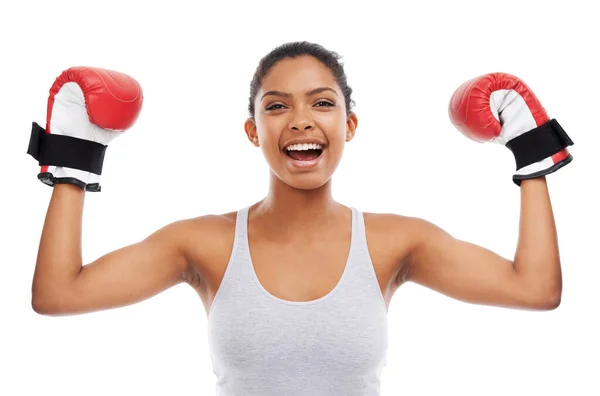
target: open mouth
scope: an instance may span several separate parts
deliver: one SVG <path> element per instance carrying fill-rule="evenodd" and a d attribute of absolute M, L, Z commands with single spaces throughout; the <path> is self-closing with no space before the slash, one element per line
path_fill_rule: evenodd
<path fill-rule="evenodd" d="M 290 157 L 295 160 L 300 161 L 310 161 L 316 159 L 322 154 L 323 150 L 324 149 L 311 149 L 304 151 L 291 151 L 285 150 L 285 153 Z"/>
<path fill-rule="evenodd" d="M 310 143 L 312 144 L 297 144 L 289 146 L 284 149 L 285 154 L 291 158 L 298 161 L 311 161 L 316 159 L 320 157 L 324 150 L 324 146 L 317 144 Z"/>

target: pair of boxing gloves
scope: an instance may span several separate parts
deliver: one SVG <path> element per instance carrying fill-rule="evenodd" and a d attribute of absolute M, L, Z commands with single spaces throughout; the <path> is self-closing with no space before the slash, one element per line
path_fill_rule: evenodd
<path fill-rule="evenodd" d="M 122 73 L 93 67 L 74 67 L 63 72 L 56 80 L 50 90 L 45 130 L 34 122 L 27 153 L 36 159 L 41 167 L 38 179 L 50 186 L 61 183 L 75 184 L 86 191 L 101 192 L 100 176 L 108 143 L 134 124 L 141 110 L 143 99 L 142 89 L 136 80 Z M 572 157 L 567 147 L 574 144 L 555 119 L 550 119 L 542 105 L 527 85 L 515 76 L 503 73 L 492 73 L 477 77 L 462 84 L 450 98 L 449 115 L 452 122 L 459 131 L 472 140 L 502 144 L 509 148 L 515 157 L 516 165 L 513 181 L 519 186 L 522 180 L 540 177 L 552 173 L 572 161 Z"/>

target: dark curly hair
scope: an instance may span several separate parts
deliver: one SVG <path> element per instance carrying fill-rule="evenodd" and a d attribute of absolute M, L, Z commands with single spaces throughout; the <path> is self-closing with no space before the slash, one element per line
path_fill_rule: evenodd
<path fill-rule="evenodd" d="M 261 59 L 253 77 L 250 87 L 250 93 L 248 110 L 253 119 L 255 115 L 255 109 L 254 102 L 263 80 L 273 66 L 278 62 L 284 59 L 305 56 L 312 56 L 318 60 L 331 70 L 344 96 L 346 105 L 346 113 L 349 114 L 355 102 L 351 99 L 352 90 L 347 81 L 347 77 L 343 68 L 343 64 L 338 60 L 341 58 L 336 52 L 330 51 L 318 44 L 302 41 L 304 42 L 290 42 L 277 47 Z"/>

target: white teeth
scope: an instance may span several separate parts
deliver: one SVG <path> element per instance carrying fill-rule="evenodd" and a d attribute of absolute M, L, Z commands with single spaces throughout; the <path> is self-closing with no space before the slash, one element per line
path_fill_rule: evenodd
<path fill-rule="evenodd" d="M 323 147 L 322 145 L 314 143 L 305 143 L 303 144 L 294 144 L 286 147 L 285 150 L 290 151 L 303 151 L 311 149 L 322 149 Z"/>

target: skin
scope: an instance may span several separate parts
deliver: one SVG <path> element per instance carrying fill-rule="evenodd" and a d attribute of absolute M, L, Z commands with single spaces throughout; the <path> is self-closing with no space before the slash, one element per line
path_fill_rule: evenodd
<path fill-rule="evenodd" d="M 255 101 L 256 114 L 243 125 L 248 140 L 261 150 L 270 167 L 270 185 L 266 197 L 252 205 L 249 214 L 249 241 L 253 264 L 261 284 L 273 295 L 291 301 L 314 300 L 330 292 L 341 278 L 350 245 L 351 210 L 332 198 L 332 177 L 342 157 L 345 145 L 354 137 L 359 122 L 355 113 L 347 114 L 343 95 L 330 71 L 312 56 L 279 61 L 265 78 Z M 81 228 L 85 192 L 73 185 L 56 185 L 52 194 L 42 233 L 32 287 L 32 306 L 36 312 L 46 315 L 73 315 L 120 307 L 142 301 L 184 281 L 197 291 L 208 313 L 226 269 L 233 244 L 236 212 L 203 216 L 173 222 L 151 234 L 144 240 L 109 253 L 86 265 L 82 265 Z M 424 219 L 394 214 L 364 213 L 368 249 L 387 308 L 395 292 L 404 282 L 412 281 L 464 302 L 522 309 L 549 310 L 559 306 L 562 290 L 562 277 L 555 224 L 545 177 L 522 181 L 519 237 L 514 259 L 508 260 L 485 248 L 456 238 Z M 307 170 L 293 167 L 282 150 L 294 138 L 319 138 L 326 146 L 318 167 Z"/>

